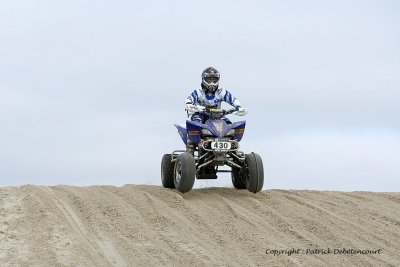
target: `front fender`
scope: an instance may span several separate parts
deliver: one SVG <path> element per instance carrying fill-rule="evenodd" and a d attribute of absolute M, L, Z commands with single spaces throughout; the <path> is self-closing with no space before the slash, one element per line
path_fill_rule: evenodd
<path fill-rule="evenodd" d="M 186 146 L 187 144 L 187 131 L 184 127 L 180 126 L 182 125 L 174 124 L 175 126 L 178 130 L 178 132 L 182 139 L 185 144 Z"/>
<path fill-rule="evenodd" d="M 234 137 L 237 141 L 241 141 L 241 140 L 243 136 L 246 124 L 246 121 L 237 121 L 239 122 L 235 122 L 231 125 L 231 129 L 233 129 L 235 130 Z"/>
<path fill-rule="evenodd" d="M 187 120 L 186 123 L 187 133 L 189 140 L 193 143 L 198 144 L 200 140 L 201 135 L 201 131 L 204 127 L 202 123 L 195 121 L 191 121 Z"/>

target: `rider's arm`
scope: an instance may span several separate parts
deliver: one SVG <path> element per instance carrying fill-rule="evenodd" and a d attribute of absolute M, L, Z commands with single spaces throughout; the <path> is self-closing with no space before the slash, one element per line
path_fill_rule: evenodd
<path fill-rule="evenodd" d="M 195 105 L 199 104 L 198 103 L 198 94 L 197 90 L 194 90 L 186 99 L 185 101 L 187 114 L 189 116 L 193 115 L 196 111 L 195 110 L 197 109 Z"/>
<path fill-rule="evenodd" d="M 224 89 L 223 89 L 220 91 L 221 99 L 226 102 L 232 106 L 236 109 L 238 109 L 242 106 L 241 105 L 238 99 L 231 94 L 228 90 Z"/>
<path fill-rule="evenodd" d="M 198 101 L 198 94 L 197 90 L 195 90 L 191 93 L 192 94 L 188 96 L 185 101 L 186 104 L 191 104 L 196 105 Z"/>

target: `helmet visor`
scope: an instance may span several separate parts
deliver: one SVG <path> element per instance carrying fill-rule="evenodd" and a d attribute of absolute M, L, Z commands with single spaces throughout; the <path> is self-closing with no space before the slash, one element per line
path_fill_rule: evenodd
<path fill-rule="evenodd" d="M 219 79 L 219 77 L 204 77 L 204 81 L 208 84 L 214 84 L 218 83 Z"/>

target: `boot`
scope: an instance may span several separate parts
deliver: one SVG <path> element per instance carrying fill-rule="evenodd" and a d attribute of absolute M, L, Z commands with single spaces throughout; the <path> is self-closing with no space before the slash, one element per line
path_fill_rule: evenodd
<path fill-rule="evenodd" d="M 192 143 L 188 138 L 186 148 L 186 152 L 190 153 L 190 154 L 194 155 L 194 152 L 195 148 L 194 143 Z"/>

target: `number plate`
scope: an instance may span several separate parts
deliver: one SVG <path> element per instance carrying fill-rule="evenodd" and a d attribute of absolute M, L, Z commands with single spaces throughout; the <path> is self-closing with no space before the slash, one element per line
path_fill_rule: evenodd
<path fill-rule="evenodd" d="M 215 141 L 211 142 L 211 147 L 213 150 L 220 151 L 225 151 L 231 149 L 231 144 L 230 142 L 218 141 Z"/>

